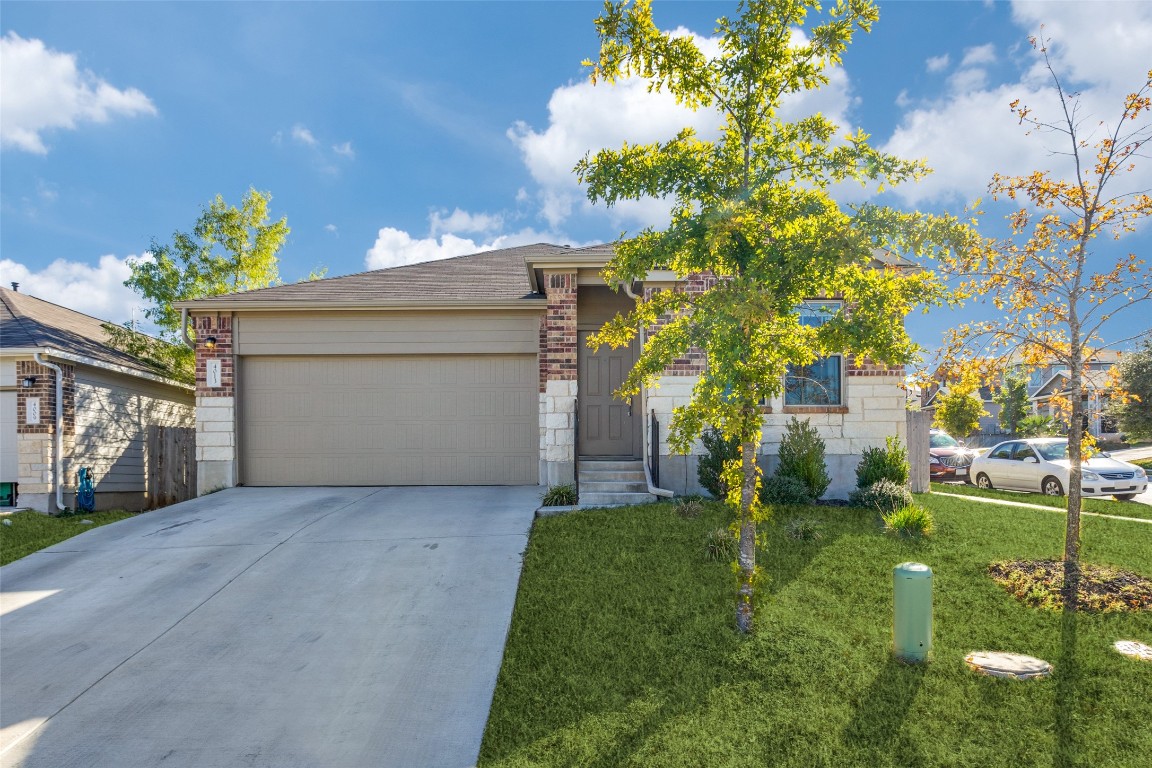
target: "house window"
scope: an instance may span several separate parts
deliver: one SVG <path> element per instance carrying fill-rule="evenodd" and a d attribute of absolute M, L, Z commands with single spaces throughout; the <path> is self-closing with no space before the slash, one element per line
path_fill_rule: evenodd
<path fill-rule="evenodd" d="M 784 405 L 788 406 L 795 405 L 842 405 L 843 356 L 833 355 L 828 357 L 819 358 L 807 365 L 789 365 L 785 379 Z M 811 327 L 818 327 L 829 321 L 840 309 L 840 302 L 820 301 L 811 301 L 801 304 L 799 315 L 801 324 Z"/>

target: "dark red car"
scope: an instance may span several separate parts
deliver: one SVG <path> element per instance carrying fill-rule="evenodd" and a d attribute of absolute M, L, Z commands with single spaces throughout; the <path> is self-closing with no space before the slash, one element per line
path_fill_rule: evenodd
<path fill-rule="evenodd" d="M 930 479 L 937 482 L 960 481 L 970 482 L 969 469 L 976 452 L 967 448 L 961 443 L 942 430 L 932 429 L 930 433 Z"/>

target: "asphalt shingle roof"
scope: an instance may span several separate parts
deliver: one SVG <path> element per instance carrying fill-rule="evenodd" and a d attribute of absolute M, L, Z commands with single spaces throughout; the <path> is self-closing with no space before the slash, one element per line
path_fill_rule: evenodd
<path fill-rule="evenodd" d="M 568 248 L 541 243 L 383 269 L 314 281 L 290 284 L 202 299 L 206 302 L 225 300 L 231 303 L 282 301 L 286 303 L 360 301 L 504 301 L 524 298 L 532 293 L 525 258 L 571 252 Z"/>
<path fill-rule="evenodd" d="M 102 327 L 104 321 L 11 289 L 0 288 L 0 349 L 27 348 L 49 348 L 62 352 L 88 357 L 98 361 L 127 367 L 147 373 L 156 373 L 153 369 L 131 356 L 107 345 L 108 335 Z"/>

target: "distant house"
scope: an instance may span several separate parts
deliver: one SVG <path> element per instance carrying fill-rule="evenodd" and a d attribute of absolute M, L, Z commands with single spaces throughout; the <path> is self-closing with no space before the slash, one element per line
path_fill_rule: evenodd
<path fill-rule="evenodd" d="M 1085 414 L 1088 420 L 1088 431 L 1095 436 L 1113 436 L 1116 430 L 1115 423 L 1106 413 L 1108 400 L 1108 373 L 1119 360 L 1121 353 L 1111 350 L 1100 350 L 1086 362 L 1083 379 L 1084 393 L 1082 399 Z M 1063 392 L 1067 385 L 1067 366 L 1054 363 L 1035 368 L 1028 373 L 1028 393 L 1031 414 L 1059 418 L 1058 411 L 1052 397 Z M 985 437 L 997 437 L 1007 433 L 999 424 L 1000 406 L 992 400 L 993 387 L 983 386 L 978 393 L 988 414 L 980 419 L 979 435 Z M 941 397 L 949 391 L 946 383 L 935 382 L 921 392 L 921 409 L 934 412 Z"/>
<path fill-rule="evenodd" d="M 73 508 L 78 469 L 91 468 L 97 508 L 145 509 L 156 505 L 155 488 L 148 485 L 155 460 L 145 448 L 151 432 L 161 428 L 190 428 L 194 426 L 194 388 L 165 378 L 140 361 L 109 346 L 100 320 L 8 288 L 0 288 L 0 482 L 8 493 L 3 502 L 47 512 L 56 510 L 58 503 Z M 169 466 L 168 472 L 184 472 L 186 468 Z"/>
<path fill-rule="evenodd" d="M 636 360 L 639 347 L 589 350 L 587 337 L 615 315 L 632 309 L 635 300 L 606 284 L 600 274 L 613 253 L 610 245 L 576 248 L 538 244 L 175 304 L 189 313 L 197 338 L 197 398 L 199 482 L 202 489 L 238 485 L 549 485 L 579 481 L 583 503 L 652 499 L 651 491 L 697 492 L 697 455 L 672 455 L 666 437 L 673 409 L 687 402 L 707 360 L 701 352 L 689 352 L 668 367 L 655 385 L 625 403 L 612 395 Z M 855 470 L 863 451 L 907 430 L 902 370 L 833 354 L 787 376 L 782 394 L 764 405 L 763 465 L 771 471 L 785 425 L 794 416 L 809 420 L 825 440 L 833 496 L 844 496 L 855 486 Z M 702 291 L 717 278 L 657 271 L 627 287 L 636 295 L 658 290 Z M 815 299 L 803 307 L 803 323 L 822 323 L 835 299 Z M 877 257 L 877 267 L 905 268 L 909 263 L 887 255 Z"/>

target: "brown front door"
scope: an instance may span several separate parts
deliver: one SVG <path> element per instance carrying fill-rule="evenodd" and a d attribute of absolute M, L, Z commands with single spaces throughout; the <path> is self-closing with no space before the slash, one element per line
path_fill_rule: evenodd
<path fill-rule="evenodd" d="M 614 398 L 613 393 L 621 384 L 636 360 L 636 340 L 627 348 L 612 349 L 604 345 L 594 354 L 587 346 L 587 339 L 594 331 L 579 331 L 578 359 L 579 363 L 578 395 L 579 407 L 579 431 L 577 451 L 580 456 L 640 458 L 640 413 L 634 413 L 631 403 Z"/>

